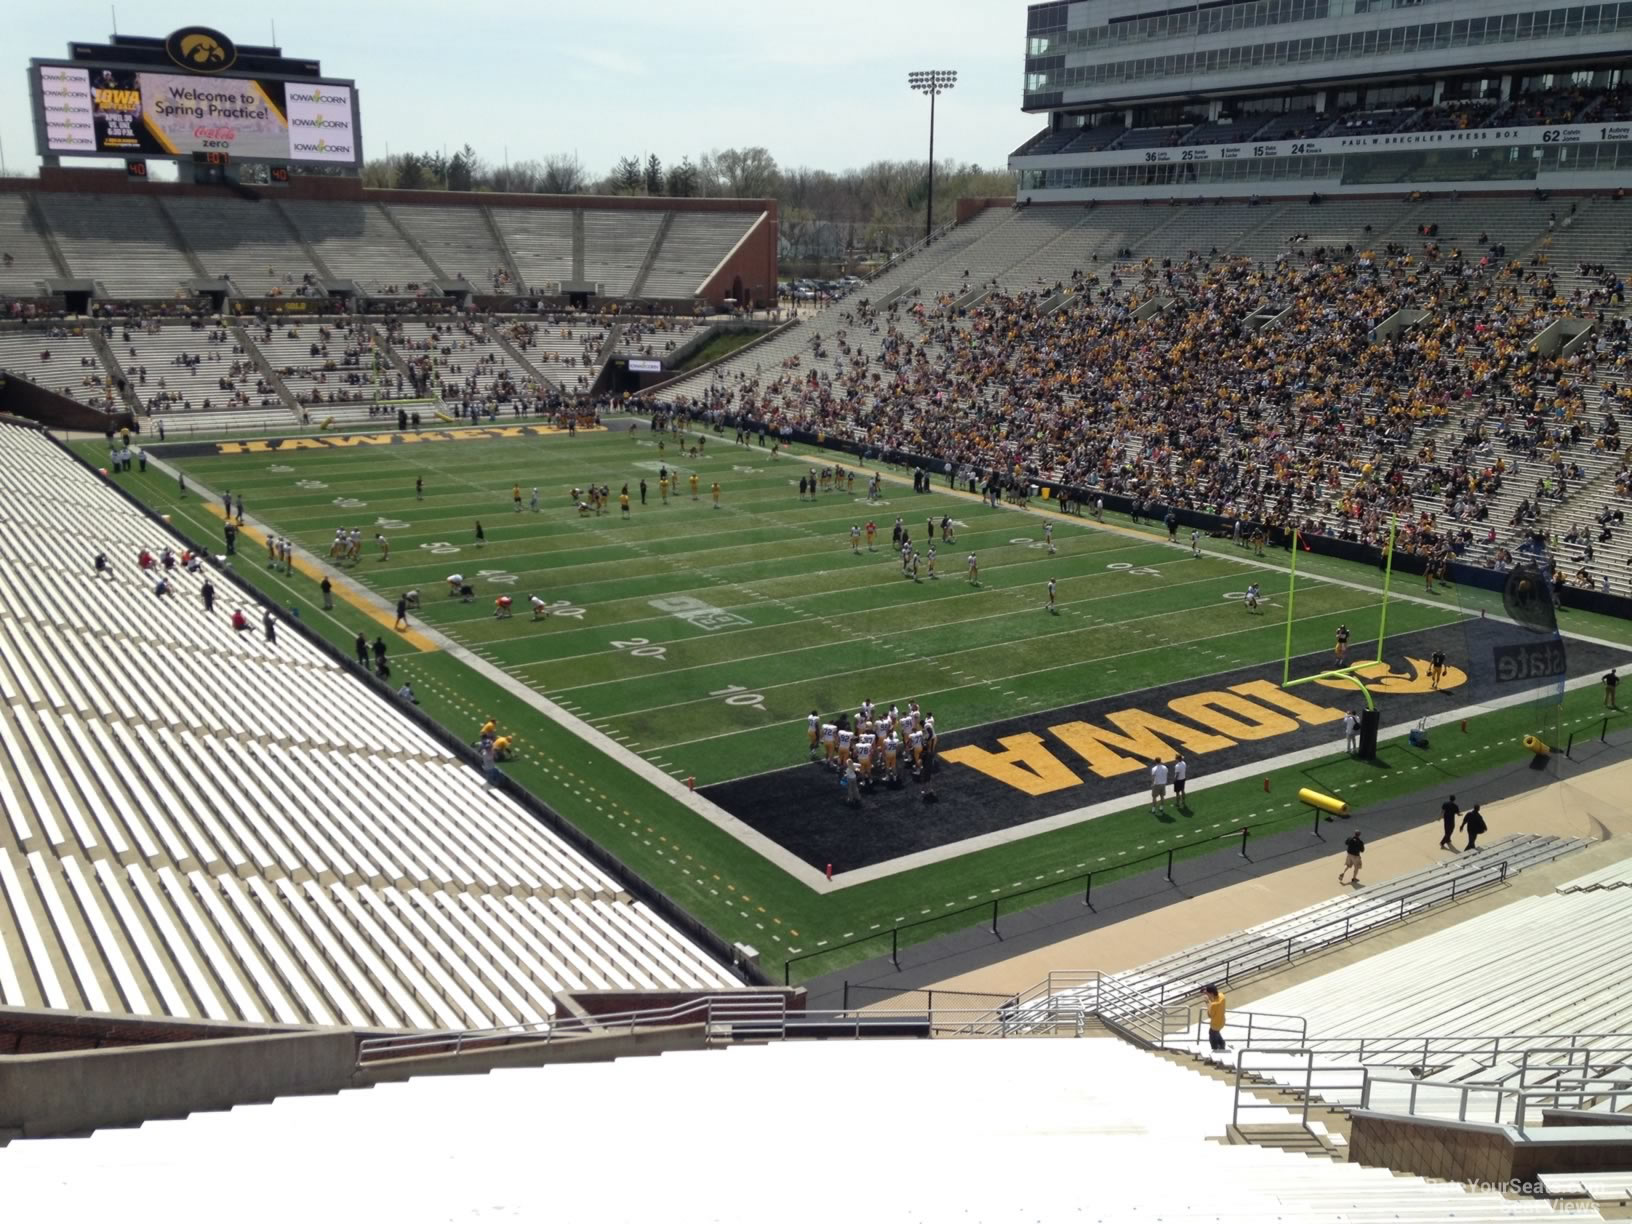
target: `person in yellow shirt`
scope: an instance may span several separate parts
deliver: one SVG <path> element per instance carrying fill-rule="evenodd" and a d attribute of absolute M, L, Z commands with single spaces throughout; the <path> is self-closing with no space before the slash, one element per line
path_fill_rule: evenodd
<path fill-rule="evenodd" d="M 620 507 L 622 516 L 626 518 L 630 516 L 630 496 L 626 485 L 620 494 Z"/>
<path fill-rule="evenodd" d="M 478 736 L 479 739 L 493 736 L 496 731 L 496 720 L 490 717 L 482 724 Z"/>
<path fill-rule="evenodd" d="M 1208 1012 L 1209 1040 L 1211 1049 L 1216 1052 L 1228 1050 L 1222 1035 L 1226 1017 L 1226 997 L 1215 984 L 1209 983 L 1203 986 L 1202 991 Z"/>
<path fill-rule="evenodd" d="M 512 738 L 506 734 L 494 738 L 493 744 L 495 759 L 500 760 L 508 760 L 512 754 Z"/>
<path fill-rule="evenodd" d="M 522 496 L 520 484 L 513 485 L 513 492 L 512 490 L 514 511 L 520 513 L 522 506 Z"/>
<path fill-rule="evenodd" d="M 662 504 L 667 504 L 669 491 L 669 479 L 666 475 L 662 475 L 659 483 L 660 491 L 660 496 Z"/>
<path fill-rule="evenodd" d="M 694 501 L 698 499 L 699 479 L 697 473 L 693 472 L 689 478 L 691 497 Z"/>

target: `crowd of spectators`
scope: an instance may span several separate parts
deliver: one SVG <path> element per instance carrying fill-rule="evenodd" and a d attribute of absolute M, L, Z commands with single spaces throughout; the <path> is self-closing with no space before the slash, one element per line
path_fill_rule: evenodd
<path fill-rule="evenodd" d="M 1118 260 L 1026 292 L 993 292 L 970 308 L 909 297 L 880 312 L 863 305 L 833 308 L 812 322 L 802 351 L 767 369 L 746 360 L 722 368 L 706 390 L 677 406 L 695 415 L 718 415 L 844 438 L 868 454 L 919 456 L 937 470 L 979 471 L 990 484 L 1064 486 L 1128 500 L 1380 545 L 1397 517 L 1400 548 L 1445 560 L 1512 561 L 1500 537 L 1508 525 L 1491 512 L 1521 466 L 1540 506 L 1555 507 L 1586 478 L 1576 452 L 1617 449 L 1629 342 L 1624 321 L 1605 322 L 1596 349 L 1568 356 L 1532 353 L 1532 341 L 1560 316 L 1593 313 L 1609 299 L 1604 285 L 1562 289 L 1546 265 L 1441 243 L 1435 225 L 1410 245 L 1300 249 L 1269 262 L 1195 254 L 1173 262 Z M 1401 310 L 1425 312 L 1421 321 L 1379 337 L 1378 328 Z M 1060 310 L 1042 306 L 1067 289 L 1072 295 Z M 1163 307 L 1140 320 L 1141 305 Z"/>

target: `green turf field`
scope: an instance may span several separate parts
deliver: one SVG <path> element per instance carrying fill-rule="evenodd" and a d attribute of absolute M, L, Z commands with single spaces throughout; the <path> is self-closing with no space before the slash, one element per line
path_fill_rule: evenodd
<path fill-rule="evenodd" d="M 890 480 L 879 503 L 868 504 L 865 481 L 800 500 L 798 477 L 834 459 L 808 448 L 777 458 L 712 435 L 696 460 L 644 430 L 611 432 L 173 457 L 196 491 L 184 497 L 158 472 L 123 478 L 134 492 L 219 549 L 220 521 L 197 486 L 243 494 L 246 512 L 323 558 L 338 526 L 364 529 L 363 559 L 345 574 L 389 602 L 411 587 L 423 593 L 417 622 L 440 631 L 670 775 L 706 786 L 795 766 L 806 759 L 805 714 L 915 698 L 935 714 L 941 734 L 1281 658 L 1286 575 L 1253 567 L 1249 553 L 1219 542 L 1200 560 L 1168 545 L 1163 531 L 1102 530 L 1086 522 L 1056 522 L 1053 553 L 1043 545 L 1043 516 Z M 517 778 L 727 938 L 757 944 L 777 977 L 784 957 L 1168 847 L 1209 847 L 1227 829 L 1302 820 L 1291 793 L 1311 779 L 1360 803 L 1427 783 L 1421 770 L 1469 772 L 1509 757 L 1511 737 L 1529 728 L 1530 712 L 1512 709 L 1476 718 L 1454 761 L 1391 743 L 1397 766 L 1383 775 L 1342 757 L 1285 771 L 1267 800 L 1256 780 L 1198 792 L 1186 814 L 1151 816 L 1130 780 L 1127 811 L 825 894 L 814 890 L 444 651 L 417 652 L 385 631 L 393 645 L 393 682 L 412 679 L 426 709 L 466 740 L 488 713 L 516 733 L 523 752 L 510 768 Z M 1325 650 L 1340 619 L 1362 640 L 1376 633 L 1381 583 L 1375 570 L 1311 556 L 1300 564 L 1293 653 Z M 237 570 L 348 651 L 356 631 L 381 632 L 375 612 L 341 601 L 333 614 L 322 613 L 311 577 L 273 574 L 248 543 Z M 898 514 L 923 548 L 926 518 L 952 517 L 958 540 L 940 548 L 935 578 L 904 579 L 889 540 Z M 1389 609 L 1390 635 L 1426 629 L 1499 607 L 1496 597 L 1466 593 L 1431 604 L 1397 601 Z M 610 512 L 582 516 L 568 490 L 594 482 L 612 486 Z M 1625 625 L 1578 615 L 1569 628 L 1625 642 Z M 1269 603 L 1265 616 L 1247 616 L 1238 594 L 1256 579 Z M 1598 699 L 1591 690 L 1566 699 L 1564 720 L 1588 718 Z M 804 974 L 879 952 L 865 946 L 799 966 Z M 851 525 L 877 523 L 876 551 L 851 550 Z M 449 597 L 445 578 L 456 571 L 476 586 L 474 604 Z M 531 592 L 551 603 L 552 615 L 534 623 L 526 607 Z M 665 464 L 682 478 L 663 503 L 657 469 Z M 503 592 L 515 598 L 515 616 L 496 620 L 492 600 Z M 634 502 L 627 519 L 617 511 L 617 493 L 627 482 Z M 1045 611 L 1045 583 L 1058 579 L 1058 613 Z M 965 580 L 968 552 L 979 555 L 980 584 Z M 391 556 L 379 559 L 374 532 L 388 536 Z M 80 453 L 99 462 L 103 445 L 86 442 Z"/>

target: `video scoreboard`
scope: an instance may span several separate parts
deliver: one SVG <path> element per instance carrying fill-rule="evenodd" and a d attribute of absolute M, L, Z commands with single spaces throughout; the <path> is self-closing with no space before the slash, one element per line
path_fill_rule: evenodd
<path fill-rule="evenodd" d="M 235 162 L 361 167 L 362 159 L 357 94 L 353 81 L 322 78 L 311 61 L 286 60 L 276 48 L 239 48 L 217 31 L 190 26 L 164 39 L 117 38 L 111 46 L 72 45 L 70 60 L 31 60 L 30 75 L 39 153 L 46 156 L 192 159 L 197 154 L 221 154 Z"/>

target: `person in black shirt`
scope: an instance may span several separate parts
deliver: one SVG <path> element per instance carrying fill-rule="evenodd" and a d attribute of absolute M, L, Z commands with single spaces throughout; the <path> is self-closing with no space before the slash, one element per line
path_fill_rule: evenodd
<path fill-rule="evenodd" d="M 1487 826 L 1481 814 L 1479 805 L 1475 804 L 1467 813 L 1463 819 L 1462 828 L 1468 835 L 1466 850 L 1473 851 L 1477 849 L 1476 843 L 1477 837 L 1487 830 Z"/>
<path fill-rule="evenodd" d="M 1440 848 L 1449 849 L 1454 849 L 1451 839 L 1456 827 L 1456 819 L 1461 813 L 1453 794 L 1442 805 L 1443 836 L 1439 844 Z"/>
<path fill-rule="evenodd" d="M 1432 691 L 1438 691 L 1445 668 L 1446 658 L 1442 650 L 1437 649 L 1431 654 L 1429 673 L 1430 671 L 1430 687 Z"/>
<path fill-rule="evenodd" d="M 1616 699 L 1616 690 L 1618 683 L 1618 677 L 1613 667 L 1602 679 L 1604 690 L 1604 707 L 1614 710 L 1618 710 Z"/>
<path fill-rule="evenodd" d="M 1360 884 L 1359 877 L 1365 845 L 1361 834 L 1355 830 L 1345 842 L 1345 860 L 1344 867 L 1338 878 L 1340 883 Z M 1352 870 L 1353 874 L 1350 880 L 1345 881 L 1345 876 Z"/>
<path fill-rule="evenodd" d="M 367 640 L 364 634 L 359 632 L 355 641 L 355 652 L 359 665 L 366 670 L 369 664 L 369 648 Z"/>

